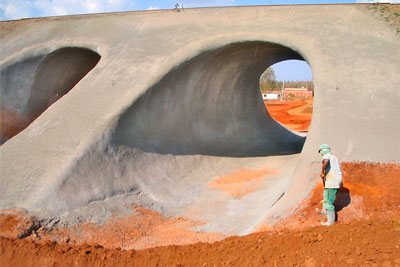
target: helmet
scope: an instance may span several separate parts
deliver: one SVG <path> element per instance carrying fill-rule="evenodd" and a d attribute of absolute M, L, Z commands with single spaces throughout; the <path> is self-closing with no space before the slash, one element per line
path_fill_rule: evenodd
<path fill-rule="evenodd" d="M 318 152 L 319 153 L 325 154 L 330 152 L 331 149 L 329 145 L 327 144 L 322 144 L 319 149 Z"/>

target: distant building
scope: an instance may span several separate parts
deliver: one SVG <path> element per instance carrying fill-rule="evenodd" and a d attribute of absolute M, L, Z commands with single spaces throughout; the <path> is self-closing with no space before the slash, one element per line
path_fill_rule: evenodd
<path fill-rule="evenodd" d="M 277 100 L 281 98 L 281 91 L 270 91 L 272 92 L 264 93 L 262 95 L 263 100 Z"/>
<path fill-rule="evenodd" d="M 313 91 L 309 89 L 305 88 L 285 88 L 284 91 L 284 98 L 293 97 L 291 96 L 302 98 L 308 98 L 313 97 Z"/>

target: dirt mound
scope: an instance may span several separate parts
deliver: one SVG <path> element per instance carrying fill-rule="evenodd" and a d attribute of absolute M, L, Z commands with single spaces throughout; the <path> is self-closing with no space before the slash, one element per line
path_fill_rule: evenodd
<path fill-rule="evenodd" d="M 74 246 L 67 244 L 59 244 L 49 241 L 43 244 L 38 244 L 29 240 L 9 239 L 1 238 L 1 266 L 8 266 L 133 266 L 292 266 L 296 265 L 303 266 L 395 266 L 400 264 L 400 255 L 399 240 L 400 236 L 399 221 L 387 220 L 375 218 L 372 220 L 352 221 L 347 224 L 339 223 L 331 227 L 322 227 L 308 228 L 301 231 L 285 230 L 278 232 L 263 232 L 241 237 L 231 237 L 213 244 L 205 243 L 198 243 L 193 245 L 160 247 L 137 251 L 133 250 L 125 251 L 118 249 L 106 249 L 98 245 L 88 245 Z"/>
<path fill-rule="evenodd" d="M 363 162 L 359 163 L 345 162 L 341 164 L 343 176 L 343 186 L 339 191 L 335 203 L 338 223 L 346 223 L 355 219 L 369 219 L 375 216 L 383 217 L 388 219 L 396 217 L 400 217 L 400 186 L 400 165 L 392 164 L 369 163 Z M 317 185 L 311 193 L 309 198 L 302 203 L 298 209 L 288 218 L 282 219 L 273 227 L 295 229 L 309 227 L 313 227 L 320 224 L 322 217 L 315 209 L 321 210 L 322 206 L 321 199 L 322 201 L 323 186 L 319 177 L 316 177 Z M 260 231 L 271 229 L 272 225 L 265 225 L 260 227 Z"/>
<path fill-rule="evenodd" d="M 202 225 L 205 223 L 201 222 L 179 217 L 175 218 L 167 218 L 156 211 L 150 210 L 140 207 L 134 207 L 132 216 L 121 217 L 116 215 L 106 223 L 102 224 L 89 223 L 58 229 L 49 230 L 47 226 L 42 226 L 33 218 L 21 211 L 17 211 L 9 210 L 0 215 L 1 237 L 22 239 L 26 237 L 27 239 L 41 244 L 48 242 L 67 243 L 71 245 L 96 244 L 109 249 L 143 249 L 157 246 L 176 245 L 181 245 L 199 242 L 214 242 L 222 239 L 224 235 L 217 233 L 207 233 L 187 230 Z"/>

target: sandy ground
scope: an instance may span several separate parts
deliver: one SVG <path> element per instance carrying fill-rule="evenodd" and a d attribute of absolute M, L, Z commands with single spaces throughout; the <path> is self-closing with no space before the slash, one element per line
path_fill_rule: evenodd
<path fill-rule="evenodd" d="M 267 109 L 272 118 L 294 131 L 304 132 L 307 133 L 310 125 L 311 121 L 313 106 L 313 98 L 300 100 L 290 101 L 274 101 L 264 102 Z"/>
<path fill-rule="evenodd" d="M 132 218 L 119 218 L 119 229 L 112 226 L 112 222 L 98 227 L 92 226 L 92 238 L 88 238 L 88 232 L 81 232 L 83 243 L 76 240 L 77 236 L 68 236 L 53 238 L 58 233 L 47 233 L 42 229 L 32 230 L 32 219 L 22 213 L 9 212 L 0 216 L 1 242 L 0 256 L 1 266 L 123 266 L 129 265 L 140 266 L 324 266 L 400 266 L 400 260 L 400 170 L 400 166 L 393 164 L 380 164 L 347 162 L 342 164 L 344 179 L 344 185 L 337 199 L 338 221 L 334 226 L 324 227 L 319 224 L 325 217 L 316 213 L 315 208 L 321 208 L 322 187 L 319 182 L 311 194 L 289 218 L 283 218 L 276 226 L 266 225 L 257 233 L 241 237 L 231 237 L 212 243 L 210 237 L 196 240 L 191 232 L 182 228 L 194 223 L 182 218 L 167 219 L 156 213 L 137 208 L 148 217 L 147 223 L 142 220 L 139 228 L 148 229 L 148 233 L 130 228 L 137 222 Z M 135 235 L 143 235 L 154 245 L 165 245 L 164 240 L 192 239 L 192 242 L 203 242 L 180 246 L 172 245 L 141 250 L 124 250 L 116 244 L 127 237 L 133 240 L 140 240 L 144 237 Z M 219 239 L 216 233 L 213 238 Z M 177 223 L 181 219 L 182 224 Z"/>

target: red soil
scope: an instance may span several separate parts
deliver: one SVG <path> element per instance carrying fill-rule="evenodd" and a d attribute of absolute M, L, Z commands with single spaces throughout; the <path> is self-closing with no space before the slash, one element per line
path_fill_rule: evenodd
<path fill-rule="evenodd" d="M 33 218 L 20 211 L 5 210 L 5 214 L 0 214 L 0 223 L 1 237 L 18 238 L 28 235 L 27 239 L 41 244 L 48 241 L 62 243 L 67 243 L 71 245 L 96 244 L 106 248 L 133 249 L 143 249 L 157 246 L 176 245 L 181 245 L 199 242 L 214 242 L 222 239 L 224 236 L 219 233 L 210 233 L 198 232 L 187 230 L 194 227 L 203 225 L 205 222 L 195 221 L 182 217 L 172 218 L 167 218 L 156 211 L 150 210 L 140 207 L 134 207 L 134 211 L 132 215 L 124 217 L 115 216 L 104 224 L 86 223 L 71 227 L 65 227 L 59 230 L 55 229 L 49 232 L 43 228 L 36 230 L 31 235 L 27 234 L 33 226 Z"/>
<path fill-rule="evenodd" d="M 268 111 L 272 118 L 273 118 L 290 129 L 296 131 L 308 132 L 309 127 L 311 122 L 313 103 L 313 98 L 306 99 L 291 101 L 277 101 L 265 102 L 265 105 Z"/>
<path fill-rule="evenodd" d="M 359 163 L 345 162 L 341 164 L 343 176 L 343 186 L 339 191 L 335 200 L 335 204 L 337 211 L 337 218 L 340 223 L 347 223 L 355 219 L 369 219 L 376 216 L 387 219 L 396 218 L 400 219 L 400 165 L 392 164 L 364 163 Z M 293 214 L 288 218 L 283 219 L 279 224 L 273 227 L 297 229 L 319 225 L 324 216 L 320 215 L 315 209 L 321 210 L 322 206 L 321 199 L 322 201 L 323 185 L 321 179 L 316 177 L 317 185 L 311 193 L 309 199 L 305 200 Z M 268 225 L 264 225 L 258 230 L 264 230 L 272 228 Z"/>
<path fill-rule="evenodd" d="M 160 247 L 136 251 L 134 250 L 125 251 L 117 249 L 106 249 L 96 245 L 90 245 L 72 246 L 68 244 L 57 244 L 50 241 L 40 245 L 35 242 L 17 239 L 0 239 L 1 266 L 144 266 L 296 266 L 400 266 L 399 229 L 392 221 L 388 220 L 377 219 L 373 221 L 353 221 L 348 224 L 338 224 L 331 227 L 322 227 L 307 229 L 303 231 L 294 231 L 284 230 L 278 233 L 264 232 L 241 237 L 231 237 L 212 244 L 206 243 L 199 243 L 191 245 Z"/>
<path fill-rule="evenodd" d="M 181 245 L 199 242 L 214 242 L 223 238 L 223 235 L 219 233 L 210 233 L 198 232 L 186 230 L 204 224 L 204 222 L 195 221 L 185 218 L 180 217 L 174 218 L 167 218 L 158 212 L 140 207 L 134 207 L 135 212 L 133 215 L 125 217 L 114 217 L 105 224 L 101 225 L 97 225 L 92 223 L 87 223 L 70 228 L 65 228 L 55 234 L 54 231 L 50 233 L 45 233 L 45 239 L 49 239 L 50 234 L 53 240 L 65 240 L 66 235 L 72 244 L 98 244 L 106 248 L 137 249 L 143 249 L 157 246 L 176 245 Z"/>
<path fill-rule="evenodd" d="M 134 224 L 132 220 L 118 219 L 122 222 L 116 227 L 112 224 L 106 224 L 89 234 L 100 236 L 91 240 L 83 234 L 83 240 L 91 244 L 76 245 L 70 240 L 61 240 L 57 243 L 49 241 L 45 234 L 40 240 L 41 230 L 27 238 L 17 239 L 23 237 L 24 227 L 29 227 L 29 217 L 24 217 L 23 213 L 16 215 L 1 215 L 0 220 L 1 229 L 0 248 L 0 266 L 125 266 L 129 265 L 138 266 L 295 266 L 400 266 L 400 260 L 400 175 L 400 165 L 390 164 L 355 163 L 342 163 L 344 187 L 338 195 L 336 204 L 338 208 L 338 222 L 329 228 L 318 225 L 324 216 L 317 214 L 314 209 L 321 207 L 322 187 L 319 183 L 309 196 L 289 218 L 284 219 L 270 230 L 241 237 L 232 237 L 213 243 L 198 243 L 190 245 L 157 247 L 143 250 L 132 250 L 108 249 L 103 247 L 112 244 L 117 247 L 120 238 L 139 239 L 136 235 L 144 234 L 140 229 L 152 224 L 150 218 L 137 228 L 130 229 L 127 225 Z M 152 231 L 157 228 L 156 224 L 149 228 L 149 241 L 156 240 L 162 228 L 171 226 L 168 219 L 160 217 L 161 227 L 152 235 Z M 102 246 L 91 243 L 98 243 L 108 234 L 103 234 L 108 228 L 114 236 L 114 240 L 108 236 Z M 139 208 L 148 218 L 162 216 Z M 175 239 L 175 232 L 171 230 L 169 239 Z M 189 233 L 184 231 L 179 238 Z M 17 228 L 16 234 L 11 233 Z"/>
<path fill-rule="evenodd" d="M 34 225 L 32 217 L 26 214 L 22 211 L 14 210 L 2 210 L 3 213 L 0 214 L 0 236 L 10 238 L 22 238 L 25 236 L 30 235 L 30 230 Z"/>

